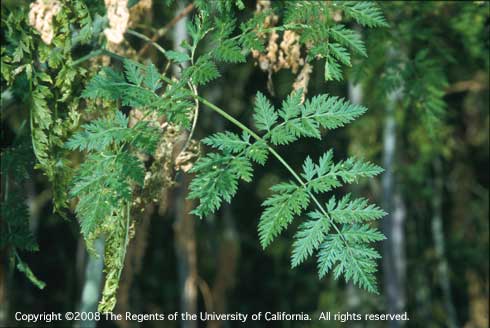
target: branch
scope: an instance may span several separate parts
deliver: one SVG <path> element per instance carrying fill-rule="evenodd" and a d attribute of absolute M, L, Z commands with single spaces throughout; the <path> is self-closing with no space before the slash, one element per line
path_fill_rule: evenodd
<path fill-rule="evenodd" d="M 472 92 L 477 92 L 486 89 L 488 89 L 488 85 L 485 84 L 480 81 L 474 80 L 469 80 L 465 81 L 460 81 L 453 84 L 449 86 L 446 90 L 446 94 L 450 94 L 469 91 Z"/>
<path fill-rule="evenodd" d="M 191 3 L 181 12 L 162 28 L 158 30 L 157 31 L 156 33 L 151 39 L 152 42 L 155 42 L 162 37 L 179 21 L 184 17 L 188 15 L 194 8 L 194 3 Z M 149 44 L 147 44 L 138 52 L 138 56 L 141 56 L 145 54 L 149 47 Z"/>

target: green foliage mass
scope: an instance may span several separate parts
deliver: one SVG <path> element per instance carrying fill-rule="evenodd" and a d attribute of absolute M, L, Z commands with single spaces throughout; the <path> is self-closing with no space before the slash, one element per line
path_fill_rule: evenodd
<path fill-rule="evenodd" d="M 31 232 L 29 224 L 29 213 L 26 196 L 23 190 L 23 186 L 32 176 L 33 157 L 32 148 L 29 138 L 26 138 L 25 133 L 19 135 L 13 146 L 1 153 L 1 167 L 2 187 L 3 197 L 0 208 L 0 213 L 2 218 L 0 226 L 0 249 L 6 250 L 10 262 L 13 268 L 15 265 L 19 271 L 24 273 L 27 278 L 36 286 L 41 289 L 45 288 L 45 283 L 37 278 L 26 263 L 21 258 L 19 252 L 25 251 L 29 252 L 38 251 L 39 248 L 35 239 Z"/>
<path fill-rule="evenodd" d="M 334 246 L 328 245 L 339 240 L 343 243 L 336 246 L 344 252 L 353 252 L 355 256 L 350 256 L 346 253 L 326 257 L 324 252 L 318 255 L 320 277 L 337 263 L 335 274 L 336 278 L 342 274 L 345 278 L 372 292 L 377 291 L 374 275 L 376 264 L 372 259 L 379 257 L 378 253 L 366 245 L 384 238 L 374 227 L 370 227 L 366 222 L 377 219 L 385 215 L 384 211 L 362 199 L 351 200 L 348 195 L 337 203 L 333 197 L 326 206 L 321 206 L 315 195 L 324 193 L 348 183 L 356 182 L 360 178 L 370 178 L 382 172 L 381 168 L 371 163 L 352 158 L 337 163 L 333 162 L 333 151 L 330 150 L 320 157 L 318 163 L 314 163 L 309 156 L 304 163 L 301 178 L 292 171 L 297 181 L 275 184 L 271 189 L 273 195 L 262 203 L 264 210 L 259 221 L 258 228 L 260 243 L 264 249 L 284 230 L 291 224 L 294 218 L 301 217 L 312 202 L 318 208 L 307 215 L 309 219 L 301 225 L 295 237 L 291 263 L 294 268 L 320 248 L 324 249 Z M 254 133 L 255 142 L 251 142 L 250 133 L 244 132 L 242 136 L 229 132 L 219 132 L 203 140 L 205 144 L 220 151 L 219 153 L 211 153 L 197 161 L 192 171 L 197 174 L 190 186 L 189 198 L 200 199 L 200 205 L 192 212 L 202 217 L 218 210 L 223 201 L 230 202 L 232 197 L 237 193 L 239 179 L 249 183 L 252 177 L 252 161 L 263 165 L 271 151 L 279 160 L 283 159 L 267 144 L 278 145 L 288 144 L 302 137 L 310 137 L 321 138 L 320 128 L 335 129 L 351 121 L 366 111 L 364 107 L 351 104 L 344 100 L 326 95 L 319 96 L 301 103 L 301 92 L 294 92 L 284 101 L 280 110 L 276 110 L 262 93 L 257 94 L 254 113 L 255 125 L 265 133 L 261 138 Z M 363 258 L 362 248 L 368 249 L 372 257 Z M 259 158 L 250 154 L 259 150 Z M 331 234 L 330 226 L 336 228 Z M 286 168 L 291 169 L 287 163 Z"/>
<path fill-rule="evenodd" d="M 304 101 L 302 89 L 291 93 L 277 110 L 261 92 L 257 93 L 253 115 L 258 134 L 200 96 L 197 88 L 220 78 L 220 65 L 243 63 L 252 50 L 264 51 L 264 35 L 271 32 L 295 31 L 300 37 L 299 41 L 306 53 L 306 61 L 325 60 L 325 81 L 343 79 L 341 65 L 351 66 L 355 55 L 366 56 L 367 52 L 360 34 L 351 27 L 351 21 L 365 27 L 387 27 L 378 5 L 372 2 L 333 1 L 287 1 L 239 22 L 237 11 L 246 8 L 242 1 L 196 1 L 197 12 L 186 28 L 191 39 L 182 43 L 183 51 L 167 51 L 152 43 L 164 56 L 168 63 L 180 68 L 179 79 L 170 79 L 152 64 L 144 65 L 108 51 L 101 35 L 108 21 L 99 16 L 97 6 L 90 11 L 83 1 L 68 1 L 54 20 L 55 34 L 52 45 L 42 42 L 34 29 L 27 24 L 27 13 L 23 10 L 3 16 L 2 26 L 6 26 L 7 46 L 2 47 L 2 76 L 6 84 L 27 83 L 32 147 L 39 164 L 53 185 L 55 209 L 69 208 L 68 197 L 77 198 L 75 211 L 89 250 L 93 250 L 93 241 L 102 235 L 106 238 L 105 263 L 106 281 L 99 311 L 112 311 L 130 235 L 131 212 L 136 192 L 145 188 L 145 166 L 141 159 L 141 152 L 153 157 L 162 133 L 161 118 L 179 130 L 194 129 L 200 102 L 240 128 L 242 133 L 218 132 L 202 140 L 204 144 L 217 150 L 199 158 L 190 171 L 196 175 L 190 185 L 189 198 L 201 201 L 192 213 L 204 217 L 218 210 L 224 201 L 230 202 L 237 192 L 240 180 L 252 182 L 254 164 L 264 165 L 269 157 L 275 157 L 295 179 L 271 187 L 272 195 L 262 203 L 264 209 L 258 224 L 260 244 L 265 248 L 296 219 L 304 219 L 294 239 L 291 264 L 294 268 L 317 251 L 320 278 L 332 269 L 336 278 L 341 276 L 372 292 L 377 292 L 375 278 L 377 253 L 371 244 L 385 237 L 367 222 L 383 217 L 384 212 L 364 199 L 332 198 L 324 206 L 316 197 L 362 178 L 372 178 L 383 171 L 378 166 L 355 158 L 334 162 L 332 150 L 328 151 L 315 163 L 308 156 L 299 175 L 273 147 L 288 145 L 304 137 L 320 139 L 325 131 L 343 127 L 363 114 L 367 108 L 327 94 L 318 95 Z M 105 66 L 96 73 L 83 67 L 86 60 L 103 54 L 122 62 L 123 72 Z M 140 111 L 144 116 L 133 126 L 124 112 L 128 107 Z M 265 17 L 274 14 L 283 14 L 282 26 L 265 26 Z M 84 152 L 84 161 L 72 171 L 69 158 L 75 152 Z M 80 45 L 95 49 L 87 55 L 77 59 L 72 58 L 73 50 Z M 78 128 L 80 119 L 86 111 L 94 115 L 85 117 L 89 122 Z M 198 48 L 205 38 L 213 46 L 207 51 Z M 22 265 L 18 268 L 37 284 L 30 271 Z M 127 32 L 146 41 L 150 39 L 133 31 Z M 14 209 L 25 217 L 25 208 Z"/>

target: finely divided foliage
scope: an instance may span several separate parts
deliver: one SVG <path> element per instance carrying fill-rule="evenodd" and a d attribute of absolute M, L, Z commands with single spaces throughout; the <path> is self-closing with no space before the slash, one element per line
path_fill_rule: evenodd
<path fill-rule="evenodd" d="M 334 162 L 332 149 L 315 161 L 307 157 L 299 175 L 273 147 L 288 145 L 301 138 L 321 139 L 325 131 L 342 127 L 362 115 L 367 109 L 338 97 L 322 94 L 304 100 L 303 89 L 292 92 L 277 110 L 264 94 L 257 92 L 253 113 L 256 131 L 240 123 L 224 111 L 199 96 L 197 87 L 207 84 L 220 76 L 219 65 L 244 62 L 251 51 L 265 51 L 263 36 L 271 32 L 291 31 L 299 35 L 299 43 L 306 53 L 305 61 L 325 60 L 325 80 L 342 80 L 342 65 L 351 66 L 355 55 L 366 56 L 366 49 L 359 33 L 348 26 L 353 22 L 365 27 L 382 27 L 388 25 L 374 2 L 340 1 L 290 1 L 255 14 L 239 24 L 235 10 L 246 8 L 241 0 L 212 1 L 196 0 L 197 13 L 187 27 L 191 40 L 182 44 L 184 51 L 167 51 L 156 45 L 167 61 L 181 68 L 179 80 L 172 79 L 161 73 L 153 64 L 143 65 L 110 52 L 99 43 L 105 20 L 92 20 L 90 10 L 79 0 L 72 6 L 64 5 L 56 20 L 57 31 L 52 45 L 43 44 L 28 25 L 24 13 L 10 14 L 6 20 L 10 27 L 6 33 L 8 44 L 2 51 L 2 76 L 10 86 L 21 73 L 29 80 L 30 126 L 33 151 L 40 165 L 54 186 L 53 191 L 56 210 L 69 206 L 66 190 L 70 184 L 70 196 L 78 199 L 75 211 L 80 222 L 82 233 L 90 250 L 95 237 L 106 236 L 105 260 L 106 282 L 99 311 L 112 311 L 130 232 L 131 210 L 136 192 L 144 188 L 146 171 L 141 154 L 153 156 L 162 136 L 161 120 L 177 129 L 191 129 L 200 102 L 221 115 L 241 129 L 242 133 L 218 132 L 202 140 L 203 144 L 217 150 L 199 158 L 190 171 L 196 175 L 190 185 L 189 199 L 199 199 L 199 204 L 192 212 L 201 218 L 218 211 L 224 201 L 230 202 L 237 192 L 240 180 L 252 182 L 254 164 L 264 165 L 268 158 L 275 157 L 291 174 L 291 180 L 271 187 L 272 195 L 262 203 L 264 209 L 258 224 L 259 239 L 263 249 L 267 247 L 295 220 L 302 220 L 293 243 L 291 266 L 296 267 L 316 252 L 320 277 L 332 270 L 336 278 L 341 276 L 372 292 L 377 292 L 375 279 L 377 252 L 370 244 L 385 238 L 370 222 L 384 216 L 384 212 L 364 199 L 346 196 L 337 201 L 333 196 L 326 204 L 318 199 L 323 194 L 360 179 L 375 177 L 382 169 L 371 163 L 354 158 Z M 88 59 L 103 53 L 123 62 L 123 73 L 107 66 L 94 75 L 81 65 Z M 102 47 L 77 60 L 71 59 L 72 49 L 79 44 Z M 136 109 L 144 116 L 135 124 L 130 124 L 128 117 L 119 110 L 120 105 Z M 76 151 L 85 152 L 84 162 L 72 174 L 69 153 Z M 98 116 L 75 132 L 86 105 Z M 265 26 L 266 17 L 283 13 L 280 26 Z M 37 284 L 41 284 L 18 258 L 19 268 Z M 9 217 L 8 224 L 23 226 L 2 206 L 2 213 Z M 212 45 L 208 51 L 196 51 L 204 38 Z M 86 75 L 93 76 L 82 92 L 82 83 Z M 25 208 L 11 208 L 24 218 Z M 70 35 L 80 25 L 77 37 Z M 20 249 L 15 240 L 10 243 Z"/>
<path fill-rule="evenodd" d="M 351 200 L 349 194 L 337 202 L 333 196 L 325 206 L 320 204 L 316 196 L 346 184 L 355 182 L 359 179 L 373 177 L 382 172 L 381 168 L 371 163 L 352 158 L 335 163 L 333 159 L 333 150 L 328 150 L 316 163 L 308 156 L 304 162 L 301 177 L 295 175 L 296 180 L 277 184 L 271 188 L 272 196 L 263 202 L 264 210 L 260 218 L 258 227 L 260 243 L 265 248 L 298 217 L 302 216 L 312 204 L 317 207 L 306 215 L 306 221 L 300 225 L 294 241 L 291 263 L 293 267 L 297 266 L 319 249 L 318 262 L 320 277 L 335 267 L 334 273 L 336 277 L 343 275 L 347 281 L 352 279 L 355 283 L 371 292 L 377 292 L 374 275 L 378 253 L 367 245 L 371 242 L 381 240 L 385 237 L 375 228 L 368 225 L 368 221 L 378 219 L 386 214 L 380 209 L 363 198 Z M 286 145 L 302 137 L 321 138 L 321 128 L 334 129 L 352 121 L 367 110 L 363 107 L 351 104 L 343 99 L 326 95 L 317 96 L 301 104 L 301 92 L 294 92 L 284 101 L 280 110 L 276 110 L 263 94 L 257 93 L 254 114 L 255 126 L 265 133 L 262 137 L 255 135 L 255 142 L 251 142 L 249 134 L 245 132 L 242 136 L 229 132 L 219 132 L 203 140 L 205 144 L 222 152 L 211 153 L 198 161 L 193 169 L 197 174 L 191 185 L 190 199 L 197 198 L 201 200 L 194 213 L 200 216 L 206 216 L 219 208 L 223 200 L 229 202 L 236 193 L 239 180 L 250 181 L 252 174 L 252 159 L 250 153 L 255 148 L 262 150 L 264 160 L 273 149 L 267 145 Z M 265 161 L 257 161 L 263 165 Z"/>
<path fill-rule="evenodd" d="M 349 20 L 353 20 L 360 25 L 366 27 L 387 27 L 388 25 L 378 6 L 375 2 L 352 1 L 334 1 L 330 2 L 318 1 L 307 2 L 303 1 L 287 1 L 285 19 L 287 25 L 301 36 L 300 42 L 308 46 L 307 62 L 316 59 L 321 59 L 325 60 L 324 76 L 327 81 L 332 80 L 341 81 L 342 77 L 341 65 L 351 66 L 351 56 L 349 50 L 362 56 L 367 56 L 365 47 L 359 33 L 334 20 L 333 16 L 344 16 Z"/>
<path fill-rule="evenodd" d="M 386 215 L 381 209 L 361 198 L 351 200 L 349 194 L 338 201 L 333 197 L 323 206 L 317 196 L 359 179 L 373 177 L 382 172 L 381 168 L 371 163 L 352 158 L 334 163 L 332 150 L 328 151 L 315 163 L 309 157 L 305 160 L 301 176 L 297 175 L 272 147 L 279 145 L 287 145 L 303 137 L 321 138 L 323 130 L 335 129 L 351 122 L 364 113 L 367 108 L 327 94 L 315 96 L 303 102 L 301 89 L 284 99 L 280 109 L 276 110 L 269 100 L 261 93 L 257 93 L 253 115 L 256 129 L 264 134 L 260 136 L 246 128 L 242 136 L 229 132 L 219 132 L 203 140 L 205 144 L 219 151 L 209 154 L 198 161 L 191 171 L 197 174 L 191 184 L 189 198 L 201 200 L 193 213 L 202 217 L 218 210 L 224 200 L 228 202 L 236 194 L 239 180 L 250 181 L 252 176 L 252 161 L 263 165 L 270 154 L 279 159 L 293 175 L 294 181 L 279 183 L 271 188 L 272 195 L 263 202 L 264 210 L 260 218 L 258 228 L 260 243 L 264 249 L 298 217 L 303 217 L 308 208 L 313 207 L 296 233 L 292 251 L 291 266 L 296 267 L 318 250 L 318 269 L 321 278 L 332 269 L 336 278 L 342 276 L 371 292 L 377 292 L 375 276 L 378 252 L 368 244 L 385 238 L 370 222 Z M 307 3 L 301 2 L 287 2 L 286 23 L 301 34 L 301 42 L 311 42 L 307 60 L 325 58 L 325 80 L 342 80 L 340 64 L 351 66 L 351 56 L 349 49 L 358 55 L 367 56 L 365 46 L 358 33 L 340 24 L 314 19 L 319 14 L 328 16 L 328 11 L 333 9 L 342 11 L 344 15 L 367 27 L 388 26 L 376 3 L 344 2 L 338 1 L 331 8 L 320 2 Z"/>

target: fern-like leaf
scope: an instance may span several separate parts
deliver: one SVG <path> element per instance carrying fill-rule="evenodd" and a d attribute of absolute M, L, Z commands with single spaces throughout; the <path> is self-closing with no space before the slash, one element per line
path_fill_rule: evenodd
<path fill-rule="evenodd" d="M 304 188 L 293 183 L 282 183 L 272 187 L 271 190 L 276 193 L 262 203 L 265 208 L 260 219 L 258 227 L 260 243 L 264 249 L 290 224 L 295 216 L 300 215 L 309 203 L 310 198 Z"/>
<path fill-rule="evenodd" d="M 347 16 L 353 18 L 358 23 L 364 26 L 371 27 L 389 27 L 379 7 L 375 2 L 367 1 L 335 1 L 344 12 Z"/>
<path fill-rule="evenodd" d="M 189 67 L 185 69 L 183 74 L 184 78 L 191 78 L 192 82 L 198 85 L 203 85 L 219 77 L 220 74 L 216 66 L 211 59 L 207 56 L 202 56 L 196 61 L 195 65 Z"/>
<path fill-rule="evenodd" d="M 262 131 L 270 131 L 271 127 L 276 123 L 278 118 L 278 114 L 276 113 L 274 108 L 270 102 L 262 93 L 258 92 L 256 97 L 254 113 L 253 117 L 257 128 Z"/>
<path fill-rule="evenodd" d="M 361 55 L 367 57 L 366 49 L 364 44 L 359 34 L 352 30 L 348 29 L 343 25 L 339 24 L 332 27 L 328 30 L 328 34 L 336 41 L 341 44 L 351 49 L 356 53 Z"/>
<path fill-rule="evenodd" d="M 245 57 L 242 53 L 242 51 L 236 41 L 229 39 L 220 42 L 214 53 L 215 58 L 218 60 L 229 63 L 242 63 L 246 61 Z"/>
<path fill-rule="evenodd" d="M 245 134 L 243 139 L 238 135 L 227 131 L 225 132 L 219 132 L 202 140 L 203 143 L 214 148 L 227 152 L 232 153 L 237 153 L 241 152 L 251 144 L 246 140 L 250 138 Z"/>
<path fill-rule="evenodd" d="M 304 222 L 299 226 L 298 231 L 295 236 L 295 241 L 293 244 L 293 248 L 291 260 L 291 266 L 295 267 L 302 263 L 307 258 L 312 255 L 314 251 L 318 248 L 323 241 L 330 228 L 330 220 L 317 210 L 313 212 L 308 213 L 309 220 Z"/>
<path fill-rule="evenodd" d="M 116 211 L 120 208 L 123 201 L 130 201 L 134 184 L 142 185 L 144 177 L 144 170 L 139 160 L 133 156 L 127 153 L 116 153 L 106 152 L 100 153 L 90 154 L 84 163 L 82 163 L 75 178 L 74 184 L 70 192 L 73 197 L 78 197 L 79 201 L 76 208 L 76 213 L 80 220 L 81 230 L 84 236 L 88 238 L 91 233 Z"/>
<path fill-rule="evenodd" d="M 273 144 L 280 145 L 288 144 L 302 137 L 308 137 L 321 138 L 320 128 L 334 129 L 343 126 L 363 114 L 367 110 L 363 106 L 351 104 L 348 102 L 339 98 L 325 95 L 316 96 L 308 100 L 301 104 L 300 92 L 296 92 L 283 103 L 283 107 L 280 113 L 283 122 L 275 125 L 266 136 Z"/>
<path fill-rule="evenodd" d="M 321 246 L 318 255 L 318 269 L 320 277 L 324 276 L 329 272 L 333 270 L 336 279 L 343 275 L 347 283 L 352 280 L 358 286 L 365 289 L 370 292 L 377 293 L 376 280 L 374 274 L 376 271 L 376 259 L 380 258 L 379 254 L 373 249 L 361 244 L 350 244 L 346 246 L 342 236 L 338 234 L 329 234 Z"/>
<path fill-rule="evenodd" d="M 335 197 L 332 197 L 327 204 L 327 210 L 334 221 L 341 223 L 357 223 L 379 219 L 386 215 L 386 212 L 382 210 L 374 204 L 369 204 L 367 200 L 362 198 L 359 198 L 352 200 L 350 194 L 348 194 L 336 203 Z"/>
<path fill-rule="evenodd" d="M 89 99 L 120 100 L 123 105 L 134 107 L 144 111 L 148 110 L 155 112 L 160 115 L 165 115 L 168 122 L 177 124 L 185 127 L 189 126 L 189 112 L 195 104 L 189 100 L 192 96 L 192 92 L 181 85 L 186 85 L 186 79 L 177 85 L 168 85 L 163 96 L 159 96 L 156 92 L 162 86 L 159 75 L 153 64 L 145 66 L 133 61 L 126 59 L 124 61 L 125 75 L 108 68 L 105 68 L 90 81 L 81 96 Z M 198 67 L 194 66 L 185 70 L 187 79 L 195 78 L 199 81 L 203 82 L 202 77 L 207 80 L 211 77 L 206 73 L 209 69 L 208 64 L 215 65 L 207 59 L 207 64 L 205 63 Z"/>
<path fill-rule="evenodd" d="M 367 243 L 385 240 L 387 238 L 383 234 L 376 229 L 365 224 L 362 225 L 358 224 L 354 224 L 352 225 L 344 225 L 341 233 L 344 239 L 349 243 L 359 244 L 360 243 Z"/>
<path fill-rule="evenodd" d="M 113 118 L 103 118 L 95 120 L 90 123 L 83 125 L 84 130 L 75 134 L 66 142 L 65 147 L 71 150 L 88 151 L 102 151 L 112 144 L 117 145 L 124 143 L 134 144 L 137 147 L 151 153 L 155 150 L 158 139 L 158 128 L 150 126 L 147 122 L 139 122 L 132 128 L 128 128 L 129 119 L 123 113 L 118 111 Z"/>
<path fill-rule="evenodd" d="M 194 209 L 192 213 L 202 217 L 210 214 L 219 209 L 223 200 L 230 202 L 232 198 L 236 193 L 239 180 L 250 181 L 252 176 L 252 167 L 250 161 L 244 156 L 234 156 L 226 154 L 211 153 L 206 156 L 199 159 L 190 171 L 199 173 L 193 180 L 190 185 L 190 192 L 188 196 L 189 199 L 200 199 L 200 205 Z"/>

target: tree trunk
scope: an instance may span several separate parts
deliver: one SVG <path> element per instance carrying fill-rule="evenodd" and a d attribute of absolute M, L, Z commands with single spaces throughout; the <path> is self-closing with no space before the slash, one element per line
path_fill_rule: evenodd
<path fill-rule="evenodd" d="M 175 246 L 177 261 L 179 284 L 181 292 L 180 297 L 180 302 L 181 312 L 186 312 L 192 314 L 197 313 L 197 301 L 198 291 L 197 280 L 198 276 L 197 269 L 197 261 L 194 217 L 189 213 L 193 206 L 192 202 L 185 198 L 187 189 L 191 178 L 186 174 L 182 179 L 180 187 L 176 188 L 176 222 L 174 223 L 175 239 Z M 181 321 L 181 327 L 190 328 L 197 327 L 197 321 Z"/>
<path fill-rule="evenodd" d="M 443 227 L 442 216 L 443 182 L 441 162 L 438 158 L 434 162 L 434 192 L 432 196 L 432 201 L 433 215 L 431 224 L 433 237 L 435 246 L 435 252 L 437 263 L 437 270 L 438 280 L 442 289 L 444 306 L 447 314 L 447 327 L 454 328 L 458 327 L 458 323 L 457 316 L 453 302 L 449 276 L 450 272 L 445 253 L 445 247 Z"/>
<path fill-rule="evenodd" d="M 348 312 L 359 312 L 359 308 L 361 304 L 360 296 L 358 290 L 351 281 L 346 285 L 346 307 Z M 363 92 L 361 84 L 355 84 L 349 81 L 348 86 L 348 97 L 350 102 L 354 104 L 362 104 Z M 354 322 L 350 324 L 354 327 L 360 327 L 362 324 Z M 349 188 L 354 189 L 356 185 L 353 185 Z"/>
<path fill-rule="evenodd" d="M 175 190 L 175 214 L 176 220 L 174 224 L 175 238 L 175 246 L 180 294 L 180 311 L 192 314 L 197 313 L 198 279 L 195 228 L 195 217 L 188 213 L 192 210 L 193 204 L 190 200 L 186 199 L 186 195 L 189 185 L 191 177 L 187 175 L 181 177 L 179 185 Z M 186 51 L 179 46 L 188 37 L 186 27 L 187 17 L 183 17 L 175 26 L 174 33 L 174 49 L 178 51 Z M 181 327 L 186 328 L 197 328 L 197 321 L 192 321 L 181 321 Z M 184 3 L 180 0 L 178 12 L 181 12 L 184 8 Z M 175 74 L 178 75 L 179 71 L 174 67 Z"/>
<path fill-rule="evenodd" d="M 238 234 L 235 227 L 231 210 L 231 206 L 228 204 L 224 204 L 222 210 L 222 219 L 224 222 L 225 226 L 223 230 L 222 240 L 219 249 L 218 256 L 218 260 L 216 264 L 217 270 L 212 288 L 213 306 L 213 310 L 217 313 L 227 313 L 227 293 L 233 286 L 235 282 L 235 277 L 237 266 L 237 259 L 239 255 L 239 241 Z M 228 326 L 226 322 L 222 321 L 212 321 L 208 323 L 210 328 L 221 328 L 223 325 Z"/>
<path fill-rule="evenodd" d="M 383 260 L 384 288 L 388 312 L 392 314 L 403 312 L 405 307 L 405 268 L 406 264 L 405 255 L 405 239 L 404 232 L 405 210 L 402 198 L 395 186 L 395 169 L 396 147 L 397 142 L 396 129 L 395 109 L 402 92 L 401 90 L 397 90 L 388 96 L 387 102 L 385 124 L 383 138 L 383 165 L 385 172 L 382 178 L 383 202 L 383 208 L 389 213 L 382 221 L 382 229 L 387 238 L 383 244 Z M 390 321 L 390 327 L 398 327 L 402 326 L 402 321 Z"/>
<path fill-rule="evenodd" d="M 100 296 L 100 292 L 103 278 L 104 242 L 104 238 L 99 238 L 94 241 L 95 249 L 99 257 L 91 256 L 93 255 L 88 256 L 85 272 L 85 279 L 79 310 L 81 312 L 96 312 Z M 98 321 L 89 320 L 79 322 L 79 327 L 90 328 L 96 327 Z"/>

